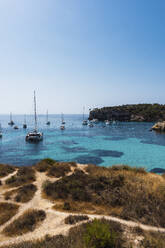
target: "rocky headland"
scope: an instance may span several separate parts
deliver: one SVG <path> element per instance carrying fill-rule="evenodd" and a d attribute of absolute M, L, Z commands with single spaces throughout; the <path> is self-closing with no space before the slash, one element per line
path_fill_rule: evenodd
<path fill-rule="evenodd" d="M 125 121 L 144 122 L 154 122 L 161 121 L 165 120 L 165 105 L 155 104 L 136 104 L 132 105 L 128 105 L 116 106 L 110 107 L 96 108 L 90 111 L 89 118 L 89 120 L 96 119 L 100 121 L 110 120 Z"/>

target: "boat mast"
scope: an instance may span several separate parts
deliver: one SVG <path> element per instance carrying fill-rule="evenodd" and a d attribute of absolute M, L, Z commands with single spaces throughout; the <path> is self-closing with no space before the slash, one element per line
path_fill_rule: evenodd
<path fill-rule="evenodd" d="M 34 93 L 34 111 L 35 125 L 35 130 L 37 133 L 37 119 L 36 106 L 36 99 L 35 90 Z"/>
<path fill-rule="evenodd" d="M 46 118 L 46 122 L 48 122 L 48 111 L 47 109 Z"/>
<path fill-rule="evenodd" d="M 12 113 L 10 111 L 10 124 L 12 121 Z"/>
<path fill-rule="evenodd" d="M 24 124 L 26 124 L 26 115 L 24 115 Z"/>
<path fill-rule="evenodd" d="M 61 121 L 63 124 L 64 119 L 63 121 L 63 113 L 61 113 Z"/>
<path fill-rule="evenodd" d="M 85 107 L 83 105 L 83 120 L 84 122 L 84 117 Z"/>

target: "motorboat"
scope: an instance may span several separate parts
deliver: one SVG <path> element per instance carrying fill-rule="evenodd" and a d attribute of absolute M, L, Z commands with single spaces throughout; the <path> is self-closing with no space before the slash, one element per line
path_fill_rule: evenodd
<path fill-rule="evenodd" d="M 19 129 L 18 126 L 14 126 L 13 129 L 18 130 Z"/>

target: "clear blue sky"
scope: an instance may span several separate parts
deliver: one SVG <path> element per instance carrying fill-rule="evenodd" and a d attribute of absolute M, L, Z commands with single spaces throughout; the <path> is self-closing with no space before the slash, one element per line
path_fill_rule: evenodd
<path fill-rule="evenodd" d="M 130 103 L 165 103 L 165 0 L 160 0 L 0 0 L 0 95 L 0 113 L 31 113 L 33 109 L 33 90 L 36 89 L 37 93 L 39 113 L 45 113 L 47 108 L 52 113 L 81 113 L 83 105 L 89 108 Z"/>

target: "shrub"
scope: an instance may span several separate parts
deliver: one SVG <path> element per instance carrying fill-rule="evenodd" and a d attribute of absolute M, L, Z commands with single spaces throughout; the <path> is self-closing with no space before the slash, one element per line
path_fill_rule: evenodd
<path fill-rule="evenodd" d="M 84 220 L 89 220 L 89 217 L 86 215 L 69 215 L 69 216 L 65 218 L 65 224 L 69 224 L 72 225 L 78 223 L 76 222 L 86 221 Z"/>
<path fill-rule="evenodd" d="M 36 177 L 35 179 L 35 172 L 33 168 L 29 167 L 20 167 L 18 170 L 17 174 L 11 177 L 5 181 L 7 185 L 11 187 L 15 187 L 20 186 L 27 183 L 31 183 L 31 182 L 35 181 Z"/>
<path fill-rule="evenodd" d="M 7 203 L 0 203 L 0 225 L 1 225 L 5 223 L 9 220 L 17 213 L 19 206 L 15 204 Z"/>
<path fill-rule="evenodd" d="M 17 195 L 15 197 L 15 201 L 24 203 L 30 201 L 33 197 L 36 191 L 37 191 L 37 187 L 35 185 L 31 184 L 26 184 L 28 185 L 25 185 L 21 187 L 17 190 Z"/>
<path fill-rule="evenodd" d="M 112 229 L 110 227 L 108 223 L 95 219 L 93 222 L 86 225 L 86 231 L 84 235 L 84 239 L 85 245 L 86 248 L 115 248 L 117 245 L 118 241 L 118 236 L 116 232 Z"/>
<path fill-rule="evenodd" d="M 69 202 L 64 202 L 63 210 L 67 210 L 67 211 L 71 210 L 71 207 Z"/>
<path fill-rule="evenodd" d="M 28 210 L 21 216 L 9 225 L 3 230 L 3 233 L 7 236 L 23 235 L 25 233 L 34 231 L 37 226 L 37 224 L 43 221 L 46 217 L 46 213 L 42 210 Z"/>
<path fill-rule="evenodd" d="M 0 178 L 3 177 L 4 177 L 11 173 L 15 171 L 15 167 L 13 166 L 12 166 L 5 164 L 0 164 Z"/>
<path fill-rule="evenodd" d="M 48 158 L 41 160 L 40 162 L 36 164 L 35 169 L 39 171 L 40 172 L 46 172 L 50 167 L 51 169 L 51 167 L 56 161 L 52 159 Z"/>

